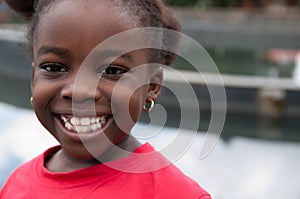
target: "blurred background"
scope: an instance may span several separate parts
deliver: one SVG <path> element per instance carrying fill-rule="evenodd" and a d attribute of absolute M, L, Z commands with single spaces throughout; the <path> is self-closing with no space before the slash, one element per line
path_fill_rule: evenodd
<path fill-rule="evenodd" d="M 199 103 L 200 113 L 198 135 L 190 149 L 176 164 L 209 191 L 215 199 L 270 199 L 283 198 L 296 199 L 300 198 L 300 174 L 299 170 L 300 160 L 300 50 L 300 0 L 295 0 L 166 0 L 167 4 L 171 5 L 182 25 L 182 32 L 189 36 L 201 44 L 215 63 L 223 78 L 227 99 L 227 106 L 225 123 L 219 140 L 213 151 L 204 159 L 197 158 L 201 143 L 206 133 L 212 136 L 215 132 L 207 132 L 212 113 L 210 97 L 208 88 L 217 90 L 224 85 L 215 84 L 218 74 L 213 74 L 204 67 L 201 75 L 208 78 L 206 82 L 197 76 L 197 70 L 183 58 L 179 57 L 172 66 L 188 77 L 194 77 L 190 83 L 195 91 Z M 30 96 L 31 59 L 26 50 L 26 44 L 24 36 L 26 29 L 26 24 L 8 8 L 6 4 L 2 2 L 0 12 L 0 149 L 0 188 L 8 175 L 16 166 L 40 153 L 48 147 L 56 143 L 39 124 L 34 115 L 29 102 Z M 181 119 L 180 114 L 183 109 L 193 114 L 195 107 L 189 106 L 189 96 L 186 96 L 184 105 L 180 107 L 175 94 L 165 86 L 157 103 L 163 105 L 167 113 L 165 133 L 161 135 L 168 137 L 174 129 L 178 128 Z M 184 83 L 179 80 L 175 80 L 166 70 L 165 81 L 180 88 Z M 187 137 L 192 135 L 192 128 L 188 125 L 183 127 Z M 140 123 L 149 123 L 151 119 L 145 114 L 141 118 Z M 191 52 L 190 56 L 200 56 L 196 53 Z M 153 145 L 159 144 L 154 140 Z"/>

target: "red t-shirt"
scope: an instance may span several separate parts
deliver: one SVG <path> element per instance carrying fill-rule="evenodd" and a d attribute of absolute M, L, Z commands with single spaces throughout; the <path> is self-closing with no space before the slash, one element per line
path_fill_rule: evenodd
<path fill-rule="evenodd" d="M 37 157 L 29 162 L 24 164 L 14 171 L 7 181 L 0 193 L 1 199 L 69 199 L 124 199 L 211 199 L 210 195 L 205 191 L 195 182 L 186 176 L 178 169 L 174 165 L 170 164 L 160 169 L 141 173 L 131 173 L 118 170 L 104 164 L 101 164 L 70 172 L 56 173 L 48 171 L 44 166 L 44 161 L 47 156 L 60 149 L 59 147 L 52 147 L 43 154 Z M 127 168 L 135 165 L 132 154 L 121 160 L 111 162 L 111 166 L 117 163 L 121 164 Z M 144 144 L 136 149 L 133 153 L 150 153 L 155 151 L 150 144 Z M 149 164 L 156 162 L 156 164 L 168 161 L 161 156 L 156 154 L 155 156 L 151 156 L 151 160 L 146 161 L 138 166 Z"/>

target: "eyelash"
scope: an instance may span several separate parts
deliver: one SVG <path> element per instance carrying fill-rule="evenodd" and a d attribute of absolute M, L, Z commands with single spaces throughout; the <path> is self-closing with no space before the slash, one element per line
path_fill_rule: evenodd
<path fill-rule="evenodd" d="M 109 65 L 107 66 L 99 72 L 98 73 L 99 76 L 109 79 L 116 80 L 120 78 L 123 74 L 129 71 L 129 69 L 121 66 L 115 65 Z M 40 66 L 40 68 L 44 71 L 48 73 L 56 74 L 65 73 L 68 71 L 68 68 L 65 66 L 61 64 L 57 63 L 45 63 Z"/>
<path fill-rule="evenodd" d="M 56 63 L 45 63 L 47 64 L 43 64 L 39 67 L 43 70 L 47 72 L 54 73 L 63 73 L 67 72 L 67 68 L 64 65 Z"/>
<path fill-rule="evenodd" d="M 121 66 L 115 65 L 110 65 L 108 66 L 99 73 L 98 74 L 103 77 L 110 79 L 118 79 L 125 73 L 129 71 L 130 70 L 126 68 Z"/>

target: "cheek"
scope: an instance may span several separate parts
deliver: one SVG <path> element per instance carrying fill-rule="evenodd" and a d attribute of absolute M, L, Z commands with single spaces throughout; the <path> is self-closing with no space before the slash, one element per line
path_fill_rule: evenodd
<path fill-rule="evenodd" d="M 130 116 L 132 120 L 136 123 L 140 116 L 142 110 L 143 102 L 143 95 L 140 94 L 142 93 L 136 92 L 130 97 L 130 99 L 129 103 L 126 108 L 129 110 Z"/>
<path fill-rule="evenodd" d="M 111 103 L 114 119 L 115 119 L 117 124 L 123 131 L 128 132 L 138 120 L 140 116 L 144 102 L 144 100 L 146 97 L 145 93 L 145 89 L 144 87 L 140 87 L 134 91 L 131 90 L 127 88 L 127 89 L 124 88 L 119 90 L 115 90 L 113 95 L 112 96 Z"/>
<path fill-rule="evenodd" d="M 34 104 L 37 105 L 43 104 L 47 103 L 53 94 L 53 85 L 55 84 L 48 84 L 47 82 L 41 81 L 36 81 L 33 83 L 32 90 L 32 95 L 34 100 Z"/>
<path fill-rule="evenodd" d="M 49 123 L 50 119 L 49 114 L 49 104 L 51 100 L 54 97 L 55 89 L 53 88 L 54 84 L 48 84 L 45 82 L 41 81 L 37 81 L 35 82 L 34 82 L 32 87 L 33 107 L 35 112 L 38 118 L 44 126 L 48 126 L 47 123 Z"/>

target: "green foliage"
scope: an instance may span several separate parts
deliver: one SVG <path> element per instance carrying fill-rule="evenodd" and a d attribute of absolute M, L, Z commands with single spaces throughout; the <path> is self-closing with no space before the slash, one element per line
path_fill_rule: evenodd
<path fill-rule="evenodd" d="M 165 1 L 168 5 L 179 6 L 192 6 L 196 5 L 199 1 L 200 0 L 165 0 Z"/>

